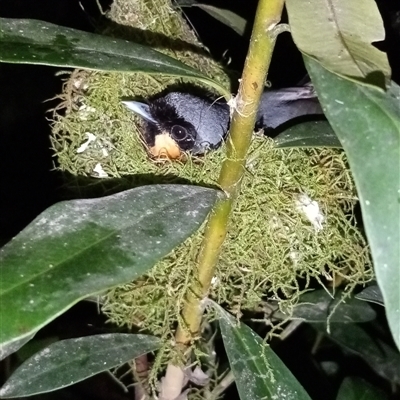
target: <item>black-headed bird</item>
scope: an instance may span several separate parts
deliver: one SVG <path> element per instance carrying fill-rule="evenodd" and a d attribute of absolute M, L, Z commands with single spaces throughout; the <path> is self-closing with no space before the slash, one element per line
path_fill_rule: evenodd
<path fill-rule="evenodd" d="M 177 91 L 173 91 L 155 98 L 147 104 L 135 101 L 123 101 L 124 105 L 132 111 L 140 115 L 145 121 L 143 135 L 150 154 L 155 157 L 166 157 L 172 159 L 180 158 L 182 153 L 189 152 L 195 155 L 200 155 L 210 150 L 218 148 L 226 136 L 229 128 L 230 112 L 228 104 L 224 102 L 214 100 L 210 97 L 191 94 Z M 273 130 L 290 121 L 306 116 L 323 114 L 323 112 L 312 85 L 307 85 L 276 90 L 267 90 L 262 94 L 256 120 L 256 129 Z"/>

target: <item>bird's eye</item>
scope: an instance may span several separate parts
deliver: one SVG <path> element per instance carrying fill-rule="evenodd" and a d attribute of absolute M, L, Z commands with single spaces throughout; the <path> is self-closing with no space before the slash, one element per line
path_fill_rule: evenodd
<path fill-rule="evenodd" d="M 171 134 L 173 137 L 174 138 L 179 141 L 182 140 L 186 139 L 188 136 L 188 134 L 187 129 L 179 125 L 173 125 L 171 129 Z"/>

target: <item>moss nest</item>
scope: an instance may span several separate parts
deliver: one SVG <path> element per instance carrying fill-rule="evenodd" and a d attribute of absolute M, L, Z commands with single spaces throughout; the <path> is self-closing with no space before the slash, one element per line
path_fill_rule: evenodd
<path fill-rule="evenodd" d="M 357 201 L 355 189 L 344 152 L 334 149 L 276 149 L 272 140 L 260 135 L 255 135 L 250 150 L 240 196 L 234 209 L 227 239 L 224 244 L 209 296 L 239 316 L 244 310 L 259 311 L 268 300 L 275 300 L 286 311 L 298 301 L 299 295 L 315 280 L 328 287 L 331 282 L 343 281 L 349 290 L 358 284 L 367 282 L 373 277 L 368 247 L 354 220 L 354 211 Z M 116 178 L 122 188 L 151 182 L 162 183 L 190 182 L 196 185 L 216 185 L 221 165 L 225 157 L 225 146 L 202 157 L 190 157 L 184 162 L 151 160 L 143 145 L 140 133 L 141 121 L 122 106 L 121 98 L 146 98 L 163 90 L 170 85 L 183 83 L 180 79 L 160 75 L 152 76 L 140 73 L 127 74 L 74 71 L 65 84 L 60 103 L 54 114 L 52 145 L 61 171 L 68 172 L 70 187 L 74 177 L 91 177 L 104 188 Z M 110 320 L 118 324 L 141 329 L 169 340 L 173 338 L 173 333 L 195 265 L 195 261 L 202 238 L 201 230 L 162 260 L 147 274 L 129 284 L 115 288 L 107 293 L 103 307 Z M 169 1 L 152 0 L 122 1 L 114 1 L 110 15 L 117 24 L 107 28 L 108 33 L 134 40 L 141 29 L 148 30 L 138 37 L 153 45 L 152 39 L 160 37 L 165 41 L 156 47 L 213 77 L 228 86 L 229 79 L 220 66 L 208 56 L 179 14 L 170 7 Z M 165 43 L 178 43 L 171 50 Z"/>
<path fill-rule="evenodd" d="M 353 210 L 356 203 L 354 187 L 343 152 L 329 149 L 311 149 L 281 150 L 273 147 L 273 141 L 257 135 L 253 140 L 241 193 L 233 212 L 228 235 L 221 252 L 221 256 L 209 296 L 239 315 L 244 310 L 260 310 L 267 299 L 280 300 L 285 309 L 296 303 L 299 296 L 313 278 L 325 285 L 338 279 L 346 281 L 349 288 L 369 280 L 372 274 L 368 249 L 365 240 L 354 224 Z M 202 238 L 202 231 L 189 239 L 156 265 L 147 275 L 129 284 L 110 291 L 103 309 L 117 323 L 146 328 L 158 335 L 171 335 L 183 298 L 192 275 L 196 257 Z M 148 163 L 148 172 L 175 176 L 189 180 L 195 184 L 216 184 L 220 166 L 225 156 L 223 148 L 205 156 L 201 161 L 190 159 L 185 164 L 173 163 L 160 164 Z M 308 220 L 305 211 L 313 200 L 319 205 L 320 218 Z"/>

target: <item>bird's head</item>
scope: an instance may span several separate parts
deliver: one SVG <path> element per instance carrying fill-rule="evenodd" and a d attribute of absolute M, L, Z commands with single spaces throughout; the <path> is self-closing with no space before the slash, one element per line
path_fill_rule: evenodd
<path fill-rule="evenodd" d="M 182 92 L 171 92 L 163 96 L 156 98 L 147 104 L 134 101 L 124 101 L 123 104 L 129 109 L 142 117 L 144 121 L 143 137 L 150 154 L 155 157 L 166 157 L 172 159 L 179 159 L 183 153 L 188 152 L 197 155 L 204 154 L 207 150 L 217 148 L 225 137 L 228 129 L 229 121 L 229 110 L 227 104 L 214 102 L 210 99 Z"/>
<path fill-rule="evenodd" d="M 148 104 L 132 101 L 123 102 L 130 110 L 142 116 L 145 122 L 144 126 L 143 137 L 150 154 L 155 157 L 166 157 L 172 159 L 179 159 L 186 151 L 195 155 L 201 155 L 209 150 L 219 147 L 226 136 L 229 125 L 229 106 L 223 102 L 213 101 L 210 97 L 175 91 L 151 99 Z M 296 123 L 305 117 L 323 116 L 323 111 L 314 90 L 311 84 L 302 86 L 265 91 L 262 96 L 256 118 L 256 127 L 268 130 L 274 130 L 288 123 Z"/>

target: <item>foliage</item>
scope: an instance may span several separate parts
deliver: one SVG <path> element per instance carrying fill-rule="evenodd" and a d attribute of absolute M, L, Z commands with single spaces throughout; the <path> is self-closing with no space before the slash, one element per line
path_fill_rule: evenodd
<path fill-rule="evenodd" d="M 55 110 L 52 143 L 63 169 L 77 176 L 75 182 L 90 195 L 120 192 L 97 199 L 64 201 L 49 208 L 0 250 L 2 273 L 0 283 L 1 330 L 0 335 L 3 358 L 26 345 L 38 330 L 83 298 L 96 294 L 103 303 L 103 311 L 119 325 L 157 335 L 107 334 L 52 343 L 21 364 L 0 391 L 0 398 L 13 398 L 56 390 L 127 362 L 137 379 L 137 359 L 148 353 L 153 362 L 144 383 L 138 379 L 136 389 L 155 393 L 160 371 L 167 371 L 160 388 L 165 399 L 172 389 L 180 394 L 184 373 L 192 381 L 190 399 L 217 399 L 234 379 L 241 399 L 310 398 L 300 383 L 257 332 L 270 339 L 280 333 L 282 338 L 304 322 L 346 350 L 361 357 L 384 379 L 399 386 L 398 364 L 400 355 L 383 333 L 372 330 L 376 313 L 368 302 L 384 305 L 394 343 L 400 348 L 399 213 L 400 171 L 395 166 L 400 156 L 399 87 L 390 80 L 390 70 L 385 54 L 372 47 L 371 41 L 383 39 L 383 26 L 373 1 L 348 1 L 344 11 L 334 3 L 307 2 L 307 7 L 291 0 L 286 1 L 290 25 L 296 45 L 302 53 L 329 123 L 308 123 L 294 127 L 272 140 L 256 136 L 250 145 L 247 160 L 226 156 L 226 146 L 201 158 L 190 157 L 182 162 L 157 164 L 149 161 L 139 138 L 140 123 L 127 117 L 118 104 L 118 98 L 151 95 L 170 84 L 194 81 L 208 85 L 227 97 L 227 76 L 188 33 L 184 22 L 169 4 L 148 3 L 139 11 L 121 0 L 115 1 L 110 14 L 122 27 L 106 33 L 123 38 L 133 38 L 128 17 L 140 11 L 148 14 L 136 24 L 146 31 L 160 12 L 176 29 L 176 39 L 193 43 L 173 49 L 173 42 L 164 39 L 163 55 L 152 42 L 149 47 L 104 36 L 84 33 L 38 21 L 0 19 L 0 61 L 68 66 L 114 72 L 75 71 L 65 86 L 60 107 Z M 209 223 L 221 211 L 232 218 L 229 232 L 222 230 L 221 237 L 228 236 L 209 286 L 198 289 L 196 261 L 206 246 L 210 225 L 198 230 L 214 204 Z M 353 297 L 357 283 L 367 286 L 372 277 L 367 247 L 360 231 L 354 225 L 355 191 L 347 166 L 347 159 L 354 177 L 377 281 Z M 319 224 L 294 210 L 305 187 L 307 197 L 317 200 L 327 217 L 325 229 L 320 232 Z M 350 376 L 343 383 L 336 399 L 374 398 L 378 390 Z M 245 23 L 237 14 L 195 3 L 243 35 Z M 219 320 L 220 330 L 231 372 L 225 375 L 215 356 L 215 319 Z M 185 320 L 192 302 L 202 314 L 205 302 L 213 305 L 194 331 Z M 238 167 L 242 191 L 231 214 L 231 204 L 238 191 L 224 186 L 231 171 Z M 260 0 L 259 16 L 264 6 L 278 22 L 283 3 Z M 233 134 L 227 143 L 228 154 L 247 153 L 247 147 Z M 280 27 L 269 21 L 267 33 L 271 52 Z M 232 122 L 246 120 L 238 105 Z M 253 330 L 238 320 L 248 313 Z M 237 98 L 241 99 L 249 80 L 245 77 Z M 102 177 L 94 186 L 81 178 Z M 266 333 L 255 321 L 274 326 Z M 222 187 L 228 196 L 203 186 Z M 316 281 L 323 289 L 307 292 Z M 165 25 L 161 22 L 154 30 L 159 35 Z M 177 347 L 172 337 L 178 325 Z M 205 293 L 220 304 L 204 299 Z M 59 109 L 66 108 L 66 115 L 60 116 Z M 131 125 L 134 135 L 125 135 Z M 201 376 L 192 363 L 203 369 Z M 145 33 L 138 42 L 147 42 Z M 136 90 L 139 79 L 145 84 Z M 362 11 L 363 19 L 353 15 Z M 191 338 L 187 344 L 179 337 Z"/>

